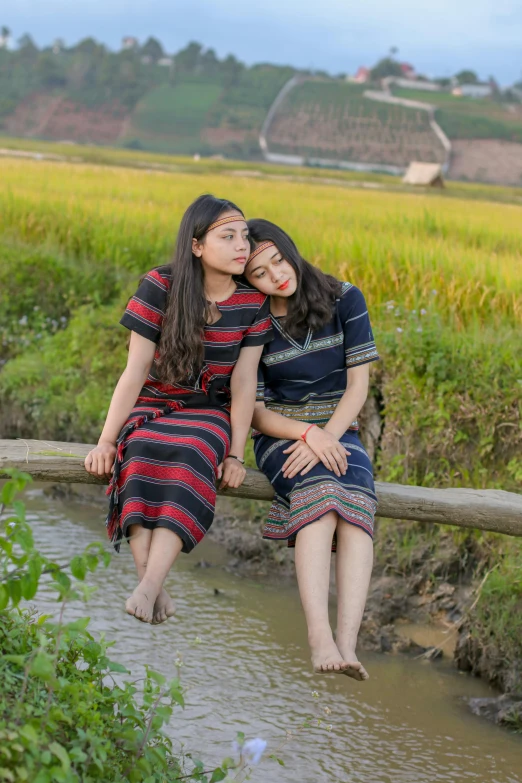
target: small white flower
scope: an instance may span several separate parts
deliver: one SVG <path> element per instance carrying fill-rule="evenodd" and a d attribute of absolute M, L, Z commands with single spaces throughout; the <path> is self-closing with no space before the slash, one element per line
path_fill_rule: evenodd
<path fill-rule="evenodd" d="M 436 289 L 432 289 L 431 294 L 434 296 L 438 294 L 436 293 L 438 293 Z"/>
<path fill-rule="evenodd" d="M 418 312 L 416 311 L 418 310 L 414 309 L 410 312 L 414 315 Z"/>
<path fill-rule="evenodd" d="M 331 726 L 333 725 L 329 724 L 326 726 L 326 730 L 329 732 L 331 732 L 333 727 Z"/>
<path fill-rule="evenodd" d="M 248 762 L 254 765 L 256 765 L 260 763 L 262 756 L 267 747 L 267 742 L 259 737 L 254 739 L 248 740 L 244 743 L 242 750 L 243 755 Z"/>
<path fill-rule="evenodd" d="M 420 315 L 423 316 L 427 314 L 427 310 L 423 308 L 420 311 Z"/>
<path fill-rule="evenodd" d="M 416 330 L 417 332 L 421 332 L 423 331 L 422 327 L 418 327 Z"/>
<path fill-rule="evenodd" d="M 397 327 L 397 331 L 398 333 L 402 333 L 403 331 L 404 330 L 400 327 Z"/>
<path fill-rule="evenodd" d="M 27 315 L 25 315 L 20 318 L 19 320 L 19 324 L 23 326 L 27 325 L 28 321 Z"/>
<path fill-rule="evenodd" d="M 35 312 L 39 311 L 40 307 L 39 309 L 39 306 L 34 306 L 33 309 Z"/>
<path fill-rule="evenodd" d="M 326 705 L 323 709 L 325 714 L 327 715 L 331 714 L 331 708 L 327 706 Z"/>
<path fill-rule="evenodd" d="M 318 691 L 314 690 L 313 692 L 312 690 L 312 697 L 316 699 L 319 698 L 319 694 Z"/>

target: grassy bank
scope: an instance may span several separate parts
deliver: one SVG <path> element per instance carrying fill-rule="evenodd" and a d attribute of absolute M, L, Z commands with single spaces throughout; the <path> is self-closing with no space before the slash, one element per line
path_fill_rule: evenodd
<path fill-rule="evenodd" d="M 191 199 L 206 190 L 232 198 L 251 216 L 263 216 L 280 223 L 293 236 L 305 256 L 325 270 L 358 284 L 367 297 L 382 360 L 373 373 L 372 392 L 380 404 L 382 429 L 376 465 L 380 479 L 434 486 L 497 487 L 517 491 L 522 479 L 520 401 L 522 370 L 519 334 L 522 311 L 522 208 L 482 200 L 483 189 L 466 186 L 467 198 L 356 189 L 325 183 L 278 181 L 275 187 L 271 170 L 258 177 L 238 177 L 228 162 L 193 172 L 142 171 L 128 167 L 103 167 L 77 163 L 6 159 L 2 162 L 4 190 L 0 196 L 0 247 L 4 260 L 0 305 L 1 358 L 6 362 L 0 375 L 0 425 L 3 435 L 93 441 L 99 432 L 114 384 L 124 364 L 127 335 L 117 321 L 139 275 L 169 258 L 182 212 Z M 504 606 L 520 618 L 522 551 L 497 537 L 459 533 L 452 536 L 454 548 L 463 555 L 474 550 L 473 571 L 478 581 L 494 566 L 473 610 L 472 628 L 483 648 L 502 650 L 505 672 L 521 653 L 520 644 L 506 629 Z M 408 547 L 404 536 L 397 536 L 391 558 L 400 563 Z M 437 547 L 439 531 L 429 531 L 430 546 Z M 507 673 L 495 681 L 508 686 Z"/>

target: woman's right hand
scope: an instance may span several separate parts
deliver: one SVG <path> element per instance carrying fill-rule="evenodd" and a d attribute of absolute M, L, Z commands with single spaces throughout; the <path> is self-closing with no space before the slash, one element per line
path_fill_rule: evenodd
<path fill-rule="evenodd" d="M 113 467 L 117 451 L 115 444 L 107 441 L 101 441 L 95 448 L 90 451 L 85 460 L 84 465 L 88 473 L 99 476 L 105 476 L 110 478 L 113 471 Z"/>
<path fill-rule="evenodd" d="M 333 472 L 339 477 L 346 474 L 348 466 L 347 457 L 350 453 L 339 441 L 334 435 L 316 425 L 309 430 L 306 436 L 306 443 L 326 467 Z"/>

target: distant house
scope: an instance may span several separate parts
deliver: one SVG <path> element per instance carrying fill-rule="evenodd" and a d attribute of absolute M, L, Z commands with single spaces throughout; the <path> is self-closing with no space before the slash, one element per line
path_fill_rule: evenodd
<path fill-rule="evenodd" d="M 368 82 L 370 79 L 371 73 L 371 69 L 362 66 L 358 68 L 358 69 L 354 77 L 351 77 L 350 81 L 362 84 Z"/>
<path fill-rule="evenodd" d="M 400 63 L 400 67 L 404 78 L 409 79 L 415 79 L 416 75 L 415 68 L 411 64 L 407 63 Z"/>
<path fill-rule="evenodd" d="M 169 57 L 162 57 L 157 61 L 157 65 L 165 67 L 170 67 L 173 63 L 173 58 Z"/>
<path fill-rule="evenodd" d="M 139 43 L 138 38 L 131 36 L 126 36 L 122 38 L 122 50 L 134 49 L 138 47 Z"/>
<path fill-rule="evenodd" d="M 490 97 L 493 91 L 491 84 L 463 84 L 453 89 L 452 94 L 456 96 L 474 98 L 476 99 Z"/>

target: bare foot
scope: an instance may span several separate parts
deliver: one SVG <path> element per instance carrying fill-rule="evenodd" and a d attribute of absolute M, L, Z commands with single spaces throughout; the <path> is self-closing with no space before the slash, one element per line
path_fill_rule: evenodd
<path fill-rule="evenodd" d="M 153 615 L 152 624 L 158 624 L 162 623 L 175 614 L 175 607 L 173 601 L 164 588 L 161 591 L 156 600 L 153 609 Z"/>
<path fill-rule="evenodd" d="M 142 581 L 135 589 L 132 594 L 127 600 L 125 605 L 125 609 L 127 613 L 134 616 L 139 620 L 143 622 L 151 623 L 153 618 L 153 613 L 155 602 L 157 596 L 151 585 L 147 585 Z"/>
<path fill-rule="evenodd" d="M 346 663 L 338 649 L 333 639 L 326 639 L 318 644 L 311 644 L 312 660 L 312 664 L 315 672 L 321 673 L 328 672 L 334 672 L 343 673 Z"/>
<path fill-rule="evenodd" d="M 343 649 L 339 644 L 339 650 L 342 650 L 343 655 L 342 656 L 345 662 L 342 671 L 342 673 L 358 681 L 363 681 L 369 679 L 369 675 L 363 665 L 359 661 L 355 653 L 352 649 Z"/>

